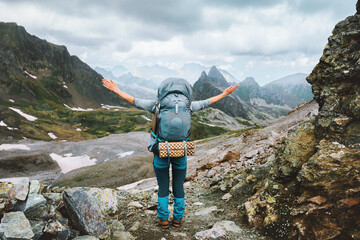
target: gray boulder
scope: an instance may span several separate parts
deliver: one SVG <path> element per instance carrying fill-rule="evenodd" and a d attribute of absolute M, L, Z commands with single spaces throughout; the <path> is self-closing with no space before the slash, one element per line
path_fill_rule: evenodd
<path fill-rule="evenodd" d="M 107 230 L 103 215 L 99 206 L 93 203 L 90 198 L 83 189 L 79 188 L 76 188 L 65 191 L 63 196 L 65 204 L 65 206 L 71 221 L 74 228 L 78 229 L 82 234 L 86 234 L 102 238 L 108 234 L 108 230 Z"/>
<path fill-rule="evenodd" d="M 29 220 L 25 217 L 24 213 L 20 211 L 16 212 L 13 212 L 5 213 L 1 221 L 0 228 L 0 236 L 4 239 L 11 239 L 15 240 L 17 239 L 21 240 L 32 239 L 34 236 Z"/>

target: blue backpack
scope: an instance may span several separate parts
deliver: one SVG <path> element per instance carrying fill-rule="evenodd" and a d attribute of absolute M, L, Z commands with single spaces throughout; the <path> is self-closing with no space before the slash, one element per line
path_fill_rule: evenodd
<path fill-rule="evenodd" d="M 156 134 L 152 133 L 152 134 L 157 136 L 157 141 L 163 142 L 168 141 L 168 142 L 187 141 L 190 137 L 191 115 L 192 89 L 191 85 L 184 79 L 178 78 L 169 78 L 162 82 L 159 87 L 157 96 L 158 100 L 157 109 L 158 112 L 156 122 Z"/>

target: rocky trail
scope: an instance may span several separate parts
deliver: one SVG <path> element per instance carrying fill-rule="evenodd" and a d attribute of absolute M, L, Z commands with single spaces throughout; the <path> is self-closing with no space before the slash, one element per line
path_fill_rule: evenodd
<path fill-rule="evenodd" d="M 158 225 L 156 211 L 156 193 L 152 190 L 144 191 L 132 190 L 128 192 L 126 199 L 122 201 L 124 211 L 118 217 L 123 220 L 124 225 L 136 239 L 213 239 L 211 238 L 222 239 L 267 239 L 252 229 L 240 222 L 236 207 L 232 205 L 225 199 L 221 199 L 222 195 L 212 193 L 200 184 L 187 182 L 185 185 L 186 197 L 186 210 L 184 219 L 180 228 L 176 228 L 172 226 L 168 229 L 161 229 Z M 172 212 L 172 206 L 169 211 Z"/>

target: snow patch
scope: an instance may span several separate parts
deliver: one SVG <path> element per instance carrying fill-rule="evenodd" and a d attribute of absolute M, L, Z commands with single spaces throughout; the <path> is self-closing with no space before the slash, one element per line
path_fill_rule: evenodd
<path fill-rule="evenodd" d="M 117 154 L 120 158 L 124 158 L 123 157 L 132 155 L 134 152 L 135 151 L 130 151 L 126 152 Z"/>
<path fill-rule="evenodd" d="M 147 179 L 143 179 L 139 181 L 125 185 L 121 186 L 116 189 L 126 191 L 133 189 L 134 189 L 141 184 L 145 182 L 145 183 L 154 179 L 155 178 L 149 178 Z M 145 189 L 140 189 L 144 191 L 156 188 L 158 186 L 149 186 L 149 187 Z"/>
<path fill-rule="evenodd" d="M 28 114 L 24 113 L 19 109 L 11 107 L 8 108 L 16 112 L 21 115 L 21 116 L 25 118 L 29 121 L 34 121 L 38 118 L 36 117 L 32 116 Z"/>
<path fill-rule="evenodd" d="M 37 79 L 37 76 L 31 74 L 26 71 L 24 71 L 28 76 L 34 79 Z"/>
<path fill-rule="evenodd" d="M 82 131 L 82 129 L 78 128 L 76 128 L 76 131 Z"/>
<path fill-rule="evenodd" d="M 56 161 L 62 170 L 62 173 L 66 173 L 75 169 L 76 169 L 88 166 L 95 165 L 96 163 L 96 159 L 94 158 L 90 158 L 90 157 L 86 155 L 80 156 L 74 156 L 66 154 L 68 156 L 61 156 L 57 154 L 51 152 L 50 157 L 55 161 Z"/>
<path fill-rule="evenodd" d="M 0 179 L 0 182 L 11 182 L 9 183 L 17 184 L 25 180 L 28 181 L 29 181 L 29 177 L 17 177 L 15 178 L 6 178 Z"/>
<path fill-rule="evenodd" d="M 11 150 L 15 149 L 20 150 L 29 150 L 31 149 L 27 146 L 23 144 L 1 144 L 0 146 L 0 150 Z"/>
<path fill-rule="evenodd" d="M 53 134 L 55 133 L 50 132 L 48 133 L 49 137 L 53 138 L 51 139 L 56 139 L 58 137 Z"/>
<path fill-rule="evenodd" d="M 69 88 L 64 84 L 63 87 L 65 88 Z"/>
<path fill-rule="evenodd" d="M 65 104 L 63 105 L 68 108 L 69 109 L 70 109 L 74 111 L 92 111 L 95 109 L 89 108 L 85 109 L 78 107 L 76 107 L 72 108 Z"/>
<path fill-rule="evenodd" d="M 142 116 L 145 120 L 150 121 L 151 121 L 149 118 L 144 115 L 141 115 L 141 118 Z"/>
<path fill-rule="evenodd" d="M 7 123 L 6 125 L 3 121 L 4 120 L 0 121 L 0 126 L 2 126 L 7 127 Z"/>
<path fill-rule="evenodd" d="M 101 108 L 104 108 L 108 110 L 112 109 L 116 109 L 114 110 L 123 108 L 125 107 L 117 106 L 113 106 L 109 105 L 101 104 Z"/>
<path fill-rule="evenodd" d="M 10 102 L 14 103 L 15 101 L 13 99 L 9 99 Z"/>

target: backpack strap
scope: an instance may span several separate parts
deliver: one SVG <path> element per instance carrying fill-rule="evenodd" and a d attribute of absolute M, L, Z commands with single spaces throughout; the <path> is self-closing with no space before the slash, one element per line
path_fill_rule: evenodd
<path fill-rule="evenodd" d="M 158 113 L 160 109 L 160 104 L 161 103 L 157 102 L 155 110 L 155 112 L 152 123 L 152 132 L 156 132 L 157 128 L 156 130 L 157 123 L 157 119 Z"/>
<path fill-rule="evenodd" d="M 186 141 L 183 141 L 184 145 L 184 154 L 186 160 L 187 158 L 187 150 Z"/>
<path fill-rule="evenodd" d="M 168 145 L 168 141 L 165 141 L 167 149 L 168 155 L 168 166 L 170 166 L 170 150 Z"/>

